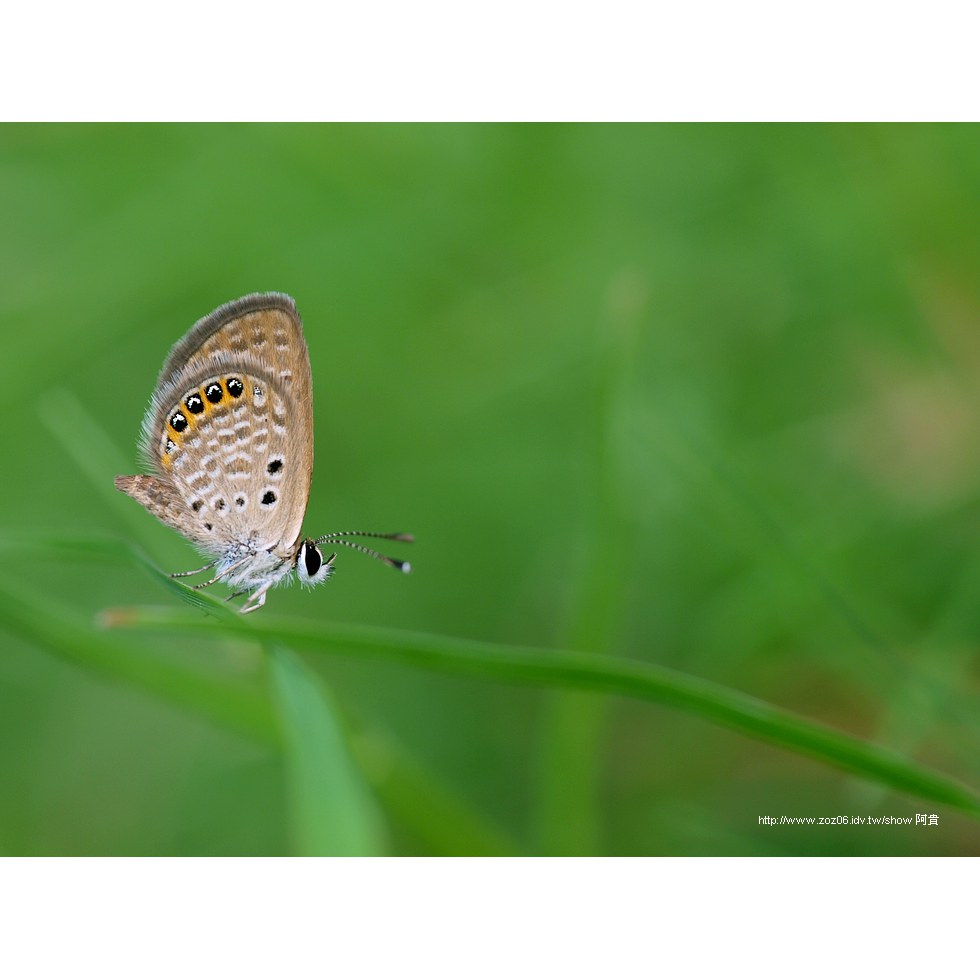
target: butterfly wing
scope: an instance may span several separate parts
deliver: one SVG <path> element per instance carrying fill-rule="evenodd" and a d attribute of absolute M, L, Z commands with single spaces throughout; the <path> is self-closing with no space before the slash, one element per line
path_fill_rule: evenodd
<path fill-rule="evenodd" d="M 309 494 L 313 460 L 312 385 L 308 352 L 294 301 L 283 293 L 253 294 L 222 306 L 198 322 L 172 349 L 160 374 L 142 429 L 140 451 L 156 473 L 151 502 L 142 483 L 117 484 L 154 514 L 209 552 L 224 554 L 236 546 L 286 555 L 292 551 L 299 537 Z"/>

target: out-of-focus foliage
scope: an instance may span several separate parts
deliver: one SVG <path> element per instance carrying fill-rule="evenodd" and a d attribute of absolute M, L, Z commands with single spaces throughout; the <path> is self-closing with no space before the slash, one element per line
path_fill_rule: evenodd
<path fill-rule="evenodd" d="M 100 534 L 132 541 L 165 570 L 196 567 L 193 549 L 111 488 L 114 472 L 135 472 L 135 434 L 166 351 L 201 314 L 248 291 L 283 290 L 295 297 L 305 322 L 315 381 L 316 463 L 306 528 L 312 533 L 355 527 L 414 531 L 419 543 L 394 549 L 417 569 L 405 578 L 345 551 L 329 584 L 313 592 L 277 589 L 259 615 L 357 623 L 514 645 L 577 650 L 671 667 L 852 734 L 974 787 L 980 782 L 978 490 L 980 486 L 980 129 L 967 126 L 8 126 L 0 128 L 0 392 L 4 421 L 0 538 L 22 544 L 4 550 L 0 619 L 0 852 L 15 854 L 253 854 L 386 849 L 393 853 L 793 854 L 977 854 L 977 824 L 967 816 L 708 723 L 699 714 L 626 699 L 434 673 L 383 659 L 317 656 L 201 632 L 103 630 L 98 617 L 106 608 L 180 602 L 135 562 L 101 559 Z M 936 812 L 939 827 L 766 827 L 759 816 L 911 815 Z M 43 543 L 93 536 L 75 555 Z M 336 806 L 336 826 L 316 825 Z"/>

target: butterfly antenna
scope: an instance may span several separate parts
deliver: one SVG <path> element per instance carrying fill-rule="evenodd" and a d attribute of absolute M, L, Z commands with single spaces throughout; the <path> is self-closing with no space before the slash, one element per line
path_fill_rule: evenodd
<path fill-rule="evenodd" d="M 343 531 L 339 532 L 331 532 L 316 539 L 317 544 L 343 538 L 356 537 L 371 537 L 384 539 L 401 541 L 411 543 L 415 540 L 413 535 L 405 533 L 387 533 L 356 531 Z"/>
<path fill-rule="evenodd" d="M 405 573 L 411 573 L 411 566 L 409 562 L 389 557 L 358 543 L 331 536 L 326 539 L 332 544 L 339 544 L 360 552 L 380 561 Z M 395 537 L 387 535 L 370 535 L 378 537 Z M 406 540 L 405 536 L 399 536 L 397 540 Z M 325 539 L 318 539 L 317 543 L 321 542 Z"/>

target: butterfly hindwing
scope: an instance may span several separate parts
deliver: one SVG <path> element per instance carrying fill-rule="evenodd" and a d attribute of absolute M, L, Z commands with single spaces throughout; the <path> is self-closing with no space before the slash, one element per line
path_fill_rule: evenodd
<path fill-rule="evenodd" d="M 170 481 L 148 475 L 116 476 L 114 483 L 116 488 L 130 496 L 139 503 L 150 513 L 164 524 L 176 530 L 204 549 L 209 545 L 207 539 L 197 534 L 196 522 L 188 520 L 185 503 Z"/>

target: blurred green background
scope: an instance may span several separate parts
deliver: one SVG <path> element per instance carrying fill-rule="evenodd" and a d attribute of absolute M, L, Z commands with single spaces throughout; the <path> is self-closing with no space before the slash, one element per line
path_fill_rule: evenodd
<path fill-rule="evenodd" d="M 252 290 L 293 294 L 305 322 L 315 381 L 316 463 L 306 528 L 313 533 L 356 527 L 414 531 L 418 544 L 390 549 L 416 566 L 408 578 L 345 551 L 332 582 L 312 593 L 279 588 L 260 613 L 404 629 L 510 644 L 585 650 L 665 665 L 735 689 L 881 745 L 973 787 L 978 785 L 980 389 L 980 131 L 974 126 L 257 125 L 19 126 L 0 127 L 0 243 L 4 457 L 0 534 L 13 543 L 103 533 L 138 543 L 165 571 L 197 566 L 194 550 L 111 488 L 114 471 L 136 473 L 135 436 L 164 355 L 196 318 Z M 953 810 L 891 791 L 681 712 L 638 701 L 453 677 L 383 661 L 302 656 L 331 695 L 369 785 L 387 854 L 978 854 L 978 823 Z M 231 640 L 100 631 L 95 618 L 105 607 L 181 604 L 136 566 L 20 546 L 7 549 L 0 580 L 10 603 L 0 618 L 0 852 L 11 854 L 283 854 L 313 851 L 292 830 L 289 766 L 281 751 L 81 662 L 68 664 L 10 613 L 22 599 L 93 645 L 108 644 L 255 679 L 262 654 Z M 764 827 L 759 815 L 915 814 L 938 813 L 939 827 Z"/>

